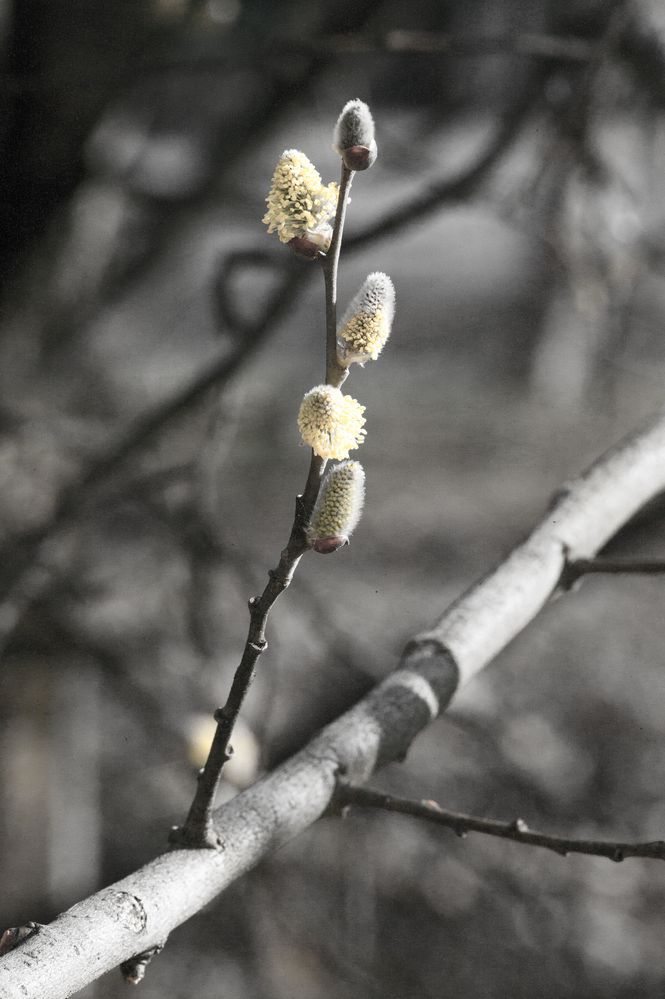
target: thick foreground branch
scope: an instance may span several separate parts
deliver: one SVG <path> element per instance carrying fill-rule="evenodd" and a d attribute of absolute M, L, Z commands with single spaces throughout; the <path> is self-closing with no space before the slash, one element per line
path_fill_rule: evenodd
<path fill-rule="evenodd" d="M 380 766 L 403 757 L 417 733 L 448 705 L 457 688 L 490 662 L 538 613 L 556 591 L 568 560 L 589 559 L 649 500 L 665 489 L 665 417 L 661 417 L 645 430 L 614 449 L 567 487 L 534 531 L 509 557 L 447 609 L 434 627 L 415 638 L 405 649 L 399 668 L 354 707 L 313 739 L 308 746 L 257 784 L 215 812 L 215 825 L 223 848 L 219 851 L 180 849 L 163 854 L 129 876 L 72 907 L 0 959 L 0 999 L 58 999 L 69 996 L 106 971 L 163 942 L 167 935 L 273 850 L 305 830 L 325 812 L 332 801 L 340 774 L 353 783 L 364 783 Z"/>

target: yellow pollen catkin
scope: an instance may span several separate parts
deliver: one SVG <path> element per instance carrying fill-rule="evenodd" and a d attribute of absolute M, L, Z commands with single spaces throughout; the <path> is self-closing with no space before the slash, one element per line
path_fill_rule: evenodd
<path fill-rule="evenodd" d="M 310 390 L 304 397 L 298 416 L 298 426 L 304 443 L 310 446 L 317 455 L 326 459 L 347 459 L 350 451 L 360 446 L 366 433 L 364 428 L 365 420 L 363 414 L 366 408 L 351 397 L 343 395 L 339 389 L 329 385 L 320 385 Z"/>
<path fill-rule="evenodd" d="M 318 540 L 335 538 L 347 540 L 357 525 L 361 514 L 364 501 L 364 489 L 365 475 L 362 466 L 356 461 L 345 461 L 328 472 L 322 484 L 307 533 L 311 545 Z"/>
<path fill-rule="evenodd" d="M 269 233 L 276 232 L 281 242 L 287 243 L 295 237 L 303 236 L 309 230 L 316 230 L 325 224 L 335 213 L 338 190 L 336 183 L 324 185 L 318 172 L 306 155 L 298 150 L 287 150 L 282 155 L 276 167 L 267 201 L 268 210 L 263 218 Z"/>
<path fill-rule="evenodd" d="M 387 340 L 390 332 L 390 327 L 384 312 L 379 309 L 375 313 L 359 312 L 352 316 L 340 331 L 339 338 L 345 345 L 348 353 L 359 355 L 376 361 Z"/>

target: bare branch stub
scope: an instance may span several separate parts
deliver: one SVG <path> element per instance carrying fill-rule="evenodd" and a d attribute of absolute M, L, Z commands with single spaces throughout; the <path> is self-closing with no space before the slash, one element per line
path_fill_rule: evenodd
<path fill-rule="evenodd" d="M 128 984 L 137 985 L 142 981 L 145 976 L 147 967 L 151 960 L 163 950 L 165 942 L 152 947 L 136 955 L 124 962 L 120 966 L 120 970 L 123 977 Z"/>

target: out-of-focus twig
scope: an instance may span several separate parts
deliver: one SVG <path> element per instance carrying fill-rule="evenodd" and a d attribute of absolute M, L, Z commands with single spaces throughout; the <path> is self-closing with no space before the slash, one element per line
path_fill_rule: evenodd
<path fill-rule="evenodd" d="M 507 823 L 443 809 L 435 802 L 430 800 L 416 800 L 397 797 L 365 787 L 351 785 L 340 782 L 336 804 L 340 807 L 355 806 L 397 813 L 421 819 L 452 830 L 460 838 L 471 832 L 477 832 L 523 844 L 547 849 L 564 857 L 572 853 L 603 857 L 618 863 L 632 857 L 665 860 L 665 841 L 661 840 L 641 843 L 582 839 L 563 837 L 532 831 L 521 817 Z"/>
<path fill-rule="evenodd" d="M 286 48 L 311 50 L 315 46 L 336 54 L 378 52 L 427 54 L 438 55 L 443 54 L 458 57 L 472 57 L 507 54 L 531 58 L 578 62 L 584 62 L 591 58 L 594 50 L 594 42 L 580 37 L 526 32 L 517 32 L 492 35 L 464 35 L 422 30 L 395 29 L 382 34 L 362 32 L 307 40 L 287 37 L 282 41 Z"/>
<path fill-rule="evenodd" d="M 595 559 L 582 559 L 569 561 L 562 575 L 560 586 L 564 590 L 569 589 L 584 576 L 592 574 L 627 575 L 665 575 L 665 561 L 659 560 L 641 560 L 599 558 Z"/>
<path fill-rule="evenodd" d="M 278 52 L 280 60 L 289 52 L 305 53 L 329 57 L 351 54 L 382 53 L 430 55 L 444 55 L 463 58 L 497 55 L 510 55 L 526 58 L 579 63 L 593 58 L 594 41 L 577 36 L 529 32 L 519 32 L 490 35 L 464 35 L 422 30 L 395 29 L 382 34 L 365 32 L 317 35 L 309 38 L 283 35 L 273 38 L 262 52 L 269 61 Z M 232 52 L 223 57 L 213 54 L 196 55 L 192 57 L 137 60 L 123 68 L 122 73 L 100 67 L 96 69 L 89 68 L 70 84 L 82 87 L 104 84 L 123 84 L 129 79 L 136 82 L 147 76 L 175 73 L 188 74 L 227 69 Z M 49 86 L 45 80 L 26 74 L 0 74 L 0 84 L 7 93 L 39 92 Z"/>

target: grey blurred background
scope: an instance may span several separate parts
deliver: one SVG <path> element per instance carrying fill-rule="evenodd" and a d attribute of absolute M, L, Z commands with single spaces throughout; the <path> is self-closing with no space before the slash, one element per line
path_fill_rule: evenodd
<path fill-rule="evenodd" d="M 412 0 L 271 0 L 3 0 L 0 4 L 0 276 L 0 643 L 0 927 L 50 919 L 83 896 L 134 869 L 164 847 L 169 827 L 186 813 L 214 707 L 223 700 L 246 633 L 246 598 L 260 590 L 285 541 L 308 462 L 294 423 L 300 398 L 323 374 L 323 294 L 318 266 L 294 259 L 260 223 L 274 164 L 285 147 L 306 151 L 327 181 L 338 178 L 331 128 L 344 102 L 358 95 L 375 111 L 380 157 L 374 169 L 356 178 L 339 275 L 344 304 L 370 270 L 385 270 L 395 280 L 398 306 L 393 336 L 380 361 L 352 374 L 347 390 L 367 406 L 367 509 L 351 546 L 329 559 L 308 556 L 270 622 L 270 646 L 250 695 L 222 795 L 230 796 L 291 752 L 395 666 L 401 646 L 525 534 L 560 484 L 661 404 L 665 366 L 665 10 L 661 0 Z M 661 997 L 665 968 L 665 870 L 657 863 L 562 857 L 472 835 L 463 842 L 400 817 L 359 814 L 319 823 L 174 934 L 141 986 L 143 999 L 340 999 L 348 997 Z M 649 839 L 665 835 L 664 585 L 656 579 L 594 578 L 545 612 L 414 746 L 407 761 L 378 775 L 380 787 L 564 834 Z M 656 504 L 612 544 L 618 554 L 665 556 L 662 505 Z M 84 991 L 92 999 L 126 994 L 117 972 Z"/>

